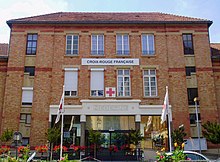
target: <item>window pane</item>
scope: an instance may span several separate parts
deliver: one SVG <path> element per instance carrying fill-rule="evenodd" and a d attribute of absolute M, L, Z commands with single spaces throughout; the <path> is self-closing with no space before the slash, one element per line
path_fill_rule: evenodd
<path fill-rule="evenodd" d="M 32 40 L 32 34 L 28 34 L 28 40 Z"/>
<path fill-rule="evenodd" d="M 65 91 L 65 96 L 70 96 L 70 91 Z"/>
<path fill-rule="evenodd" d="M 26 117 L 27 117 L 26 120 L 26 124 L 30 124 L 31 122 L 31 115 L 28 114 Z"/>
<path fill-rule="evenodd" d="M 195 73 L 196 72 L 196 68 L 194 67 L 186 67 L 186 76 L 191 76 L 191 73 Z"/>
<path fill-rule="evenodd" d="M 37 42 L 32 42 L 32 48 L 36 48 Z"/>
<path fill-rule="evenodd" d="M 20 120 L 25 120 L 26 119 L 26 115 L 25 114 L 21 114 L 20 116 Z"/>
<path fill-rule="evenodd" d="M 34 76 L 35 74 L 35 67 L 28 67 L 26 66 L 24 70 L 24 72 L 29 73 L 30 76 Z"/>
<path fill-rule="evenodd" d="M 118 75 L 123 75 L 123 70 L 118 70 Z"/>
<path fill-rule="evenodd" d="M 126 75 L 130 75 L 130 70 L 124 70 L 124 74 Z"/>
<path fill-rule="evenodd" d="M 37 38 L 37 34 L 34 34 L 33 36 L 33 40 L 35 40 L 36 42 Z"/>
<path fill-rule="evenodd" d="M 196 88 L 187 88 L 188 96 L 188 104 L 190 105 L 194 105 L 195 104 L 194 99 L 196 97 L 198 97 L 198 89 Z M 196 103 L 199 104 L 199 102 Z"/>

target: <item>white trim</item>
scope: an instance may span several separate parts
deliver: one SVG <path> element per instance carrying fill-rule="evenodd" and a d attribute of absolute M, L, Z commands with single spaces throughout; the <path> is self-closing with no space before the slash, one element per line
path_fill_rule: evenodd
<path fill-rule="evenodd" d="M 135 115 L 135 122 L 141 122 L 141 115 Z"/>
<path fill-rule="evenodd" d="M 92 68 L 89 70 L 94 71 L 104 71 L 106 69 L 102 68 Z"/>
<path fill-rule="evenodd" d="M 82 116 L 82 120 L 80 116 L 80 121 L 85 122 L 87 118 L 84 118 L 84 116 L 93 115 L 131 115 L 135 116 L 135 121 L 139 122 L 141 120 L 141 116 L 148 115 L 161 115 L 163 105 L 140 105 L 138 104 L 142 101 L 140 100 L 81 100 L 82 104 L 83 105 L 64 105 L 64 109 L 65 109 L 64 115 L 78 115 Z M 59 106 L 60 105 L 50 105 L 49 119 L 50 123 L 52 119 L 51 120 L 52 115 L 57 115 L 57 110 Z M 168 113 L 170 113 L 170 117 L 172 118 L 171 105 L 169 105 Z"/>
<path fill-rule="evenodd" d="M 140 100 L 80 100 L 80 102 L 85 103 L 139 103 L 142 101 Z"/>
<path fill-rule="evenodd" d="M 107 66 L 117 65 L 120 66 L 129 66 L 140 65 L 139 60 L 139 58 L 129 58 L 131 59 L 123 58 L 99 58 L 101 59 L 93 58 L 82 58 L 81 61 L 81 65 L 90 65 Z"/>
<path fill-rule="evenodd" d="M 80 115 L 80 122 L 86 122 L 86 115 Z"/>
<path fill-rule="evenodd" d="M 22 90 L 33 90 L 33 87 L 22 87 Z"/>
<path fill-rule="evenodd" d="M 104 42 L 104 33 L 100 33 L 96 34 L 91 34 L 91 55 L 104 55 L 104 45 L 105 47 Z M 100 45 L 98 40 L 99 36 L 102 36 L 103 38 L 103 43 L 102 41 L 103 45 L 103 54 L 99 54 L 98 51 L 99 53 L 99 47 Z M 93 51 L 93 40 L 92 39 L 94 35 L 96 38 L 96 52 L 98 52 L 94 54 L 92 53 Z"/>
<path fill-rule="evenodd" d="M 78 68 L 64 68 L 65 71 L 78 71 Z"/>

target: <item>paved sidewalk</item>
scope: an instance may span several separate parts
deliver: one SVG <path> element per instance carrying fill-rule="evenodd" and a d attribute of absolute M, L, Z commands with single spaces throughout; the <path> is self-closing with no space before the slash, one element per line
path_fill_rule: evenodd
<path fill-rule="evenodd" d="M 203 154 L 208 157 L 208 158 L 212 160 L 216 160 L 216 159 L 220 158 L 220 147 L 218 151 L 218 149 L 209 149 L 205 151 L 202 151 L 202 155 Z"/>
<path fill-rule="evenodd" d="M 156 161 L 156 157 L 155 159 L 156 155 L 156 151 L 152 149 L 144 149 L 144 160 L 146 160 L 150 162 L 152 162 Z"/>

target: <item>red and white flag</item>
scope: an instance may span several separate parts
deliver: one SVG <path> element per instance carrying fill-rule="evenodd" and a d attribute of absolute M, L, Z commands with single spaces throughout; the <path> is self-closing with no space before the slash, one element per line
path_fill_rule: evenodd
<path fill-rule="evenodd" d="M 166 121 L 166 117 L 168 112 L 169 105 L 168 92 L 168 88 L 166 85 L 166 92 L 164 100 L 163 108 L 162 109 L 161 120 L 161 124 L 164 124 L 162 123 Z"/>
<path fill-rule="evenodd" d="M 57 114 L 56 121 L 55 119 L 55 124 L 59 122 L 60 118 L 60 116 L 64 111 L 64 91 L 63 93 L 60 100 L 59 108 Z"/>

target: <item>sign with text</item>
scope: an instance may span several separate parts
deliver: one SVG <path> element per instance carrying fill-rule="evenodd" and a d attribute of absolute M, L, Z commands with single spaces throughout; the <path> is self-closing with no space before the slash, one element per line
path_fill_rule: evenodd
<path fill-rule="evenodd" d="M 129 59 L 119 58 L 115 59 L 109 58 L 98 59 L 88 58 L 82 58 L 81 62 L 83 66 L 84 65 L 103 65 L 101 66 L 106 65 L 139 65 L 139 59 Z"/>

